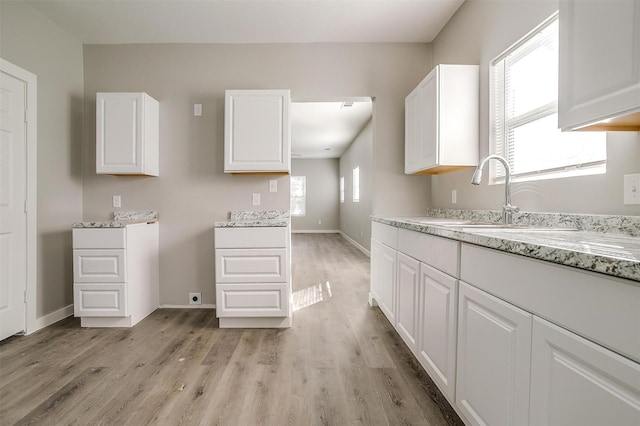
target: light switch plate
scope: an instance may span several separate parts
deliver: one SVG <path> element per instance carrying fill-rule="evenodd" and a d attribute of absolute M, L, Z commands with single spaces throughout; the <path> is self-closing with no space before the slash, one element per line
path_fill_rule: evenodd
<path fill-rule="evenodd" d="M 260 193 L 253 193 L 252 197 L 252 201 L 254 206 L 260 205 Z"/>
<path fill-rule="evenodd" d="M 114 195 L 112 198 L 112 206 L 115 208 L 120 208 L 121 206 L 121 196 L 119 195 Z"/>
<path fill-rule="evenodd" d="M 194 116 L 202 116 L 202 104 L 194 104 Z"/>
<path fill-rule="evenodd" d="M 275 193 L 276 191 L 277 193 L 277 180 L 270 180 L 269 183 L 269 192 Z"/>
<path fill-rule="evenodd" d="M 636 174 L 632 174 L 624 175 L 624 205 L 636 205 L 640 204 L 640 173 Z"/>

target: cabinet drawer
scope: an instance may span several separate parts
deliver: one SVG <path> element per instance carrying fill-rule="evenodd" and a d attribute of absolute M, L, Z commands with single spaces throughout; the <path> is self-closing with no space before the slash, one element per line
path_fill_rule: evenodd
<path fill-rule="evenodd" d="M 398 244 L 398 230 L 400 229 L 389 225 L 382 224 L 377 222 L 372 222 L 372 238 L 377 240 L 390 247 L 397 250 Z"/>
<path fill-rule="evenodd" d="M 283 283 L 276 284 L 216 284 L 216 312 L 218 317 L 284 317 L 289 315 L 289 301 L 287 289 L 287 284 Z"/>
<path fill-rule="evenodd" d="M 219 249 L 215 251 L 216 263 L 216 283 L 240 283 L 263 282 L 287 282 L 289 277 L 288 270 L 288 262 L 286 249 Z"/>
<path fill-rule="evenodd" d="M 77 317 L 128 317 L 125 284 L 117 284 L 107 283 L 105 284 L 74 284 L 74 315 Z"/>
<path fill-rule="evenodd" d="M 500 298 L 635 360 L 640 362 L 640 287 L 637 282 L 616 278 L 485 248 L 463 244 L 461 252 L 461 279 Z"/>
<path fill-rule="evenodd" d="M 74 283 L 124 283 L 126 280 L 125 263 L 125 250 L 73 250 Z"/>
<path fill-rule="evenodd" d="M 122 249 L 126 248 L 126 232 L 125 228 L 102 229 L 96 228 L 74 228 L 72 233 L 73 239 L 73 249 Z"/>
<path fill-rule="evenodd" d="M 215 249 L 226 248 L 283 248 L 288 246 L 288 227 L 255 227 L 251 228 L 215 228 Z"/>
<path fill-rule="evenodd" d="M 459 278 L 459 257 L 460 243 L 456 241 L 451 240 L 414 231 L 399 229 L 398 238 L 398 251 L 404 253 L 454 277 Z"/>

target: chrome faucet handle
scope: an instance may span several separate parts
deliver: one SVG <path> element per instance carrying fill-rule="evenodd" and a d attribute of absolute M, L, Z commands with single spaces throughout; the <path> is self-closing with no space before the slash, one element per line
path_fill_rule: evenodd
<path fill-rule="evenodd" d="M 516 206 L 510 205 L 503 205 L 503 210 L 507 212 L 515 213 L 520 211 L 520 208 Z"/>

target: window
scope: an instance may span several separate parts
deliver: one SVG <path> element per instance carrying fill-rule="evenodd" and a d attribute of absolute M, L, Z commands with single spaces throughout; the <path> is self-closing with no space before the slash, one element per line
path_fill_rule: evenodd
<path fill-rule="evenodd" d="M 306 176 L 291 176 L 290 181 L 290 212 L 291 216 L 306 216 Z"/>
<path fill-rule="evenodd" d="M 342 175 L 340 178 L 340 202 L 343 203 L 344 203 L 345 198 L 344 195 L 344 178 Z"/>
<path fill-rule="evenodd" d="M 359 166 L 353 169 L 353 202 L 359 202 L 360 200 L 359 176 Z"/>
<path fill-rule="evenodd" d="M 515 180 L 529 180 L 555 178 L 574 175 L 604 173 L 606 169 L 606 134 L 601 132 L 560 132 L 557 125 L 558 59 L 558 17 L 557 13 L 491 62 L 491 138 L 492 152 L 504 156 L 510 166 Z M 504 167 L 493 161 L 491 172 L 494 181 L 504 178 Z"/>

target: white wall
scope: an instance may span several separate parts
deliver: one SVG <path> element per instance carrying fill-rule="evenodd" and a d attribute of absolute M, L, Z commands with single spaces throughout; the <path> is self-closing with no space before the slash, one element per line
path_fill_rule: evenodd
<path fill-rule="evenodd" d="M 291 217 L 292 231 L 334 231 L 339 229 L 339 160 L 335 157 L 325 159 L 292 159 L 292 176 L 306 176 L 306 216 Z"/>
<path fill-rule="evenodd" d="M 374 189 L 372 184 L 373 166 L 372 158 L 373 150 L 373 123 L 371 119 L 347 149 L 340 159 L 340 176 L 344 176 L 345 186 L 345 198 L 344 203 L 340 203 L 340 230 L 366 249 L 370 250 L 371 226 L 369 217 L 372 213 L 372 202 Z M 360 191 L 360 202 L 353 202 L 353 171 L 354 167 L 359 167 Z M 418 195 L 427 199 L 427 193 Z"/>
<path fill-rule="evenodd" d="M 404 98 L 431 68 L 431 50 L 428 44 L 296 44 L 222 45 L 191 44 L 185 45 L 84 45 L 85 106 L 83 164 L 84 219 L 106 219 L 112 210 L 110 197 L 121 194 L 123 209 L 149 208 L 158 210 L 160 215 L 161 304 L 187 304 L 187 292 L 203 292 L 203 303 L 214 303 L 213 222 L 226 218 L 230 209 L 255 209 L 251 204 L 251 192 L 261 192 L 263 204 L 259 208 L 289 209 L 288 176 L 277 176 L 280 192 L 273 194 L 268 192 L 269 175 L 224 175 L 223 170 L 223 133 L 224 89 L 290 88 L 293 102 L 367 96 L 374 98 L 375 169 L 373 176 L 373 210 L 381 213 L 418 214 L 427 210 L 429 180 L 404 175 Z M 145 91 L 160 101 L 160 177 L 114 177 L 95 174 L 95 93 L 99 91 Z M 203 104 L 203 117 L 192 117 L 193 103 Z"/>
<path fill-rule="evenodd" d="M 489 154 L 489 125 L 488 70 L 489 62 L 557 10 L 558 1 L 497 0 L 493 1 L 467 0 L 445 27 L 433 43 L 433 64 L 447 63 L 480 64 L 480 156 Z M 608 133 L 607 142 L 607 174 L 601 175 L 518 183 L 512 187 L 513 203 L 525 211 L 636 215 L 640 215 L 640 206 L 624 206 L 623 201 L 623 174 L 640 173 L 640 133 L 636 132 Z M 441 208 L 501 209 L 504 189 L 502 185 L 487 185 L 485 181 L 479 186 L 472 186 L 470 182 L 473 170 L 467 170 L 432 177 L 431 206 Z M 452 189 L 457 189 L 458 204 L 450 203 Z"/>
<path fill-rule="evenodd" d="M 83 98 L 83 57 L 82 44 L 52 22 L 24 3 L 2 0 L 0 4 L 0 56 L 37 76 L 38 131 L 37 152 L 37 205 L 37 304 L 36 313 L 38 317 L 58 310 L 73 303 L 73 289 L 71 227 L 74 222 L 82 219 L 82 185 L 81 170 Z"/>

